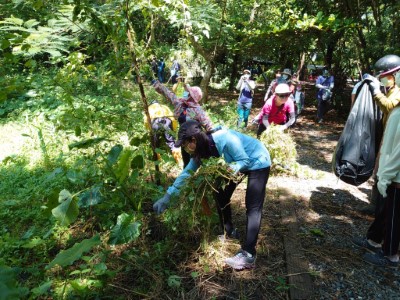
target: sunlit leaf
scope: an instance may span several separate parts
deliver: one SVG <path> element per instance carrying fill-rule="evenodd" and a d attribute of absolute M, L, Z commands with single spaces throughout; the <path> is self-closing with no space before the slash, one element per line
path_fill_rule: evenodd
<path fill-rule="evenodd" d="M 111 233 L 108 242 L 111 245 L 115 245 L 127 243 L 133 241 L 139 237 L 140 233 L 139 229 L 141 225 L 139 222 L 134 222 L 134 216 L 124 213 L 119 215 L 117 219 L 117 224 L 111 229 Z"/>
<path fill-rule="evenodd" d="M 62 226 L 67 226 L 75 221 L 79 213 L 79 209 L 76 197 L 72 198 L 68 191 L 64 190 L 60 192 L 59 200 L 60 202 L 60 199 L 64 199 L 61 204 L 56 207 L 57 208 L 52 209 L 52 213 L 55 218 L 59 221 Z"/>
<path fill-rule="evenodd" d="M 62 267 L 73 264 L 76 260 L 80 259 L 83 253 L 90 251 L 94 247 L 102 243 L 98 234 L 90 239 L 86 239 L 79 243 L 75 243 L 74 246 L 66 250 L 60 252 L 55 258 L 52 262 L 50 262 L 46 269 L 49 269 L 57 265 Z"/>

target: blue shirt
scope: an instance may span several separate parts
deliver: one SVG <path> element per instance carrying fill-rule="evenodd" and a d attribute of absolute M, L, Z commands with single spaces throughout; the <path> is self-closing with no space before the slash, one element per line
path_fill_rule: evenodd
<path fill-rule="evenodd" d="M 319 76 L 316 81 L 316 84 L 320 84 L 321 85 L 329 88 L 334 82 L 334 77 L 332 76 L 329 77 Z M 319 89 L 317 95 L 317 99 L 322 99 L 322 94 L 323 96 L 324 89 Z"/>
<path fill-rule="evenodd" d="M 270 155 L 264 144 L 260 141 L 256 139 L 233 130 L 225 129 L 221 129 L 211 134 L 218 152 L 235 172 L 243 172 L 267 168 L 271 165 Z M 186 167 L 176 179 L 172 185 L 166 190 L 169 195 L 178 194 L 180 189 L 184 184 L 186 179 L 190 177 L 192 173 L 196 171 L 199 167 L 199 165 L 192 158 Z"/>

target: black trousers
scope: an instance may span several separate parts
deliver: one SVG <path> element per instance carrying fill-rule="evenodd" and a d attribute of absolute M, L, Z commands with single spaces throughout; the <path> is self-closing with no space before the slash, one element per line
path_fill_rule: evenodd
<path fill-rule="evenodd" d="M 261 224 L 262 210 L 265 198 L 266 188 L 270 171 L 269 166 L 268 168 L 251 171 L 245 173 L 248 177 L 248 179 L 245 200 L 247 221 L 246 226 L 246 237 L 244 245 L 242 245 L 242 249 L 252 254 L 256 254 L 256 245 Z M 232 221 L 232 213 L 230 203 L 232 194 L 236 188 L 237 183 L 230 181 L 223 188 L 219 189 L 215 194 L 220 220 L 225 232 L 229 234 L 234 229 Z"/>
<path fill-rule="evenodd" d="M 387 190 L 387 198 L 380 196 L 376 203 L 375 218 L 373 222 L 370 226 L 367 233 L 367 238 L 377 243 L 381 243 L 383 240 L 382 248 L 384 255 L 388 256 L 397 254 L 400 241 L 400 189 L 395 187 L 392 183 Z"/>

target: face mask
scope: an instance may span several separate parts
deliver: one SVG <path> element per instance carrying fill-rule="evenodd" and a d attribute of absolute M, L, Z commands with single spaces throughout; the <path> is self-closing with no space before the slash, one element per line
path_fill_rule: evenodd
<path fill-rule="evenodd" d="M 384 78 L 380 78 L 380 80 L 381 84 L 385 87 L 388 87 L 389 85 L 389 81 L 387 77 L 382 77 Z"/>
<path fill-rule="evenodd" d="M 244 74 L 243 77 L 245 79 L 249 79 L 250 77 L 250 75 L 248 74 Z"/>
<path fill-rule="evenodd" d="M 297 86 L 296 89 L 298 91 L 302 90 L 301 89 L 301 86 Z"/>
<path fill-rule="evenodd" d="M 190 95 L 188 91 L 184 91 L 183 93 L 183 97 L 184 99 L 188 99 Z"/>
<path fill-rule="evenodd" d="M 400 87 L 400 71 L 398 71 L 395 75 L 395 83 L 398 84 L 396 85 Z"/>
<path fill-rule="evenodd" d="M 282 74 L 282 78 L 285 80 L 289 79 L 288 78 L 288 75 L 284 74 L 283 76 Z"/>

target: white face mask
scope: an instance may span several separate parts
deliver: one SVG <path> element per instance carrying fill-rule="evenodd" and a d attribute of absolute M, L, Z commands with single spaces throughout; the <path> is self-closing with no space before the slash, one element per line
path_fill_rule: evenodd
<path fill-rule="evenodd" d="M 184 91 L 183 93 L 183 97 L 184 99 L 188 99 L 190 95 L 188 91 Z"/>
<path fill-rule="evenodd" d="M 387 77 L 384 77 L 380 78 L 380 80 L 381 83 L 384 87 L 388 87 L 389 85 L 389 81 Z"/>
<path fill-rule="evenodd" d="M 400 71 L 398 71 L 395 75 L 395 83 L 398 84 L 396 85 L 400 87 Z"/>
<path fill-rule="evenodd" d="M 243 77 L 245 79 L 249 79 L 250 77 L 250 75 L 248 74 L 244 74 Z"/>

